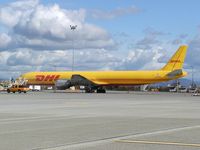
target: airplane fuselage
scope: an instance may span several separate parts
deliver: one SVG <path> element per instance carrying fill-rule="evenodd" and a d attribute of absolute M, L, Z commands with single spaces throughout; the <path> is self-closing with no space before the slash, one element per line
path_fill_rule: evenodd
<path fill-rule="evenodd" d="M 154 83 L 167 81 L 183 77 L 187 74 L 185 72 L 180 76 L 175 76 L 172 78 L 170 78 L 166 75 L 170 72 L 168 71 L 164 71 L 156 70 L 154 71 L 75 71 L 55 72 L 30 72 L 23 75 L 22 74 L 22 78 L 24 78 L 28 80 L 27 84 L 32 85 L 54 85 L 56 80 L 65 80 L 69 79 L 69 81 L 72 77 L 72 75 L 79 75 L 85 77 L 89 80 L 98 85 L 105 85 L 103 86 L 110 85 L 136 85 L 149 84 Z"/>

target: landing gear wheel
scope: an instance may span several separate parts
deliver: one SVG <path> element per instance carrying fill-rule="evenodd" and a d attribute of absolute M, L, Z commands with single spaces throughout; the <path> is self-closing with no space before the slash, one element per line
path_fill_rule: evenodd
<path fill-rule="evenodd" d="M 104 89 L 97 89 L 97 93 L 106 93 L 106 90 Z"/>
<path fill-rule="evenodd" d="M 94 93 L 94 90 L 89 88 L 87 88 L 86 90 L 85 88 L 85 93 Z"/>

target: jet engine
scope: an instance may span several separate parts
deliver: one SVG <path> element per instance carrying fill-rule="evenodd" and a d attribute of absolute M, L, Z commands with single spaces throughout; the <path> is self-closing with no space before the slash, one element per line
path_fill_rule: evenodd
<path fill-rule="evenodd" d="M 60 90 L 64 90 L 70 88 L 71 84 L 71 80 L 57 80 L 55 84 L 56 88 L 56 89 Z"/>

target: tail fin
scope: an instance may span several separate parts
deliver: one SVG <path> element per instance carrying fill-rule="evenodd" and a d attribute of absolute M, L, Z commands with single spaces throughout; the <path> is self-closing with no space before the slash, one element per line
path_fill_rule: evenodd
<path fill-rule="evenodd" d="M 188 46 L 184 45 L 183 45 L 181 46 L 180 46 L 178 50 L 176 52 L 171 58 L 168 62 L 161 70 L 168 71 L 172 71 L 182 69 L 186 54 Z"/>

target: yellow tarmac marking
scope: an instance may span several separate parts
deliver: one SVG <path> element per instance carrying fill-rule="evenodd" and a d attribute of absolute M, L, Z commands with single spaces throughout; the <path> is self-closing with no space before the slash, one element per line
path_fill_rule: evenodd
<path fill-rule="evenodd" d="M 151 144 L 164 145 L 168 145 L 181 146 L 185 146 L 196 147 L 200 147 L 200 144 L 196 143 L 197 144 L 193 143 L 185 143 L 171 142 L 157 141 L 146 141 L 132 140 L 115 140 L 115 142 L 126 143 L 134 143 L 138 144 L 136 143 L 141 144 Z"/>

